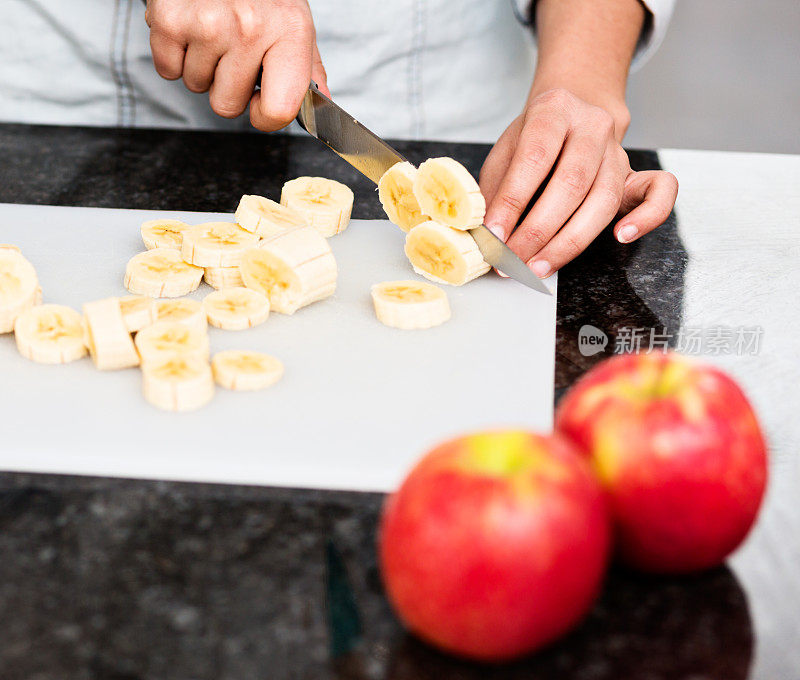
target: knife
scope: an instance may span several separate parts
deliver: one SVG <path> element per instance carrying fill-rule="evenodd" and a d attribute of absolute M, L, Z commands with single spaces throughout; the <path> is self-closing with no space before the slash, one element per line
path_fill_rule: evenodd
<path fill-rule="evenodd" d="M 403 156 L 322 93 L 312 80 L 306 93 L 296 119 L 299 125 L 376 184 L 387 170 L 397 163 L 407 161 Z M 510 277 L 539 292 L 551 295 L 548 288 L 507 245 L 484 226 L 480 225 L 469 230 L 486 262 Z"/>

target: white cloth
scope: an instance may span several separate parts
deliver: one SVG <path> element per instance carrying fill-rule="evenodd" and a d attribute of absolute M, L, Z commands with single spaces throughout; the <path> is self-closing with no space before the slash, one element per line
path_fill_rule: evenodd
<path fill-rule="evenodd" d="M 330 89 L 338 103 L 384 137 L 492 142 L 522 109 L 535 67 L 534 33 L 519 19 L 530 13 L 530 2 L 511 0 L 310 0 L 320 49 L 328 75 Z M 249 129 L 247 115 L 232 121 L 217 117 L 209 107 L 206 95 L 189 93 L 180 82 L 163 81 L 153 69 L 143 3 L 138 0 L 5 0 L 0 32 L 0 120 L 51 124 L 236 129 Z M 662 39 L 674 0 L 646 0 L 654 19 L 643 33 L 637 58 L 640 62 Z"/>

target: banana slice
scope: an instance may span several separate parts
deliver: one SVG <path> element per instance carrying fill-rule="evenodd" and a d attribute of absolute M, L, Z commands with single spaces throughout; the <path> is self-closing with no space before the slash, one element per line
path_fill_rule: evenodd
<path fill-rule="evenodd" d="M 29 261 L 21 255 L 20 251 L 14 246 L 4 246 L 0 251 L 0 334 L 13 331 L 16 319 L 23 312 L 37 304 L 41 304 L 41 290 L 39 286 L 36 271 Z"/>
<path fill-rule="evenodd" d="M 413 191 L 413 184 L 417 174 L 416 168 L 408 161 L 395 164 L 380 179 L 378 185 L 379 199 L 390 221 L 397 225 L 405 232 L 428 219 L 423 213 Z"/>
<path fill-rule="evenodd" d="M 226 330 L 241 330 L 251 328 L 265 322 L 268 317 L 270 309 L 270 300 L 262 293 L 248 288 L 240 287 L 220 290 L 210 294 L 204 299 L 203 304 L 208 321 L 213 326 Z"/>
<path fill-rule="evenodd" d="M 469 233 L 451 228 L 432 221 L 428 221 L 414 227 L 407 234 L 405 244 L 405 253 L 416 272 L 434 282 L 460 286 L 488 272 L 491 266 L 485 261 L 473 238 Z"/>
<path fill-rule="evenodd" d="M 141 235 L 146 248 L 150 250 L 158 248 L 170 248 L 180 250 L 182 242 L 182 232 L 190 225 L 179 220 L 169 219 L 156 219 L 144 222 L 141 226 Z"/>
<path fill-rule="evenodd" d="M 235 213 L 235 221 L 243 228 L 263 238 L 269 237 L 289 229 L 307 225 L 306 219 L 299 213 L 293 209 L 282 205 L 264 197 L 253 195 L 243 195 Z"/>
<path fill-rule="evenodd" d="M 214 381 L 212 372 L 208 361 L 195 356 L 172 355 L 143 365 L 142 369 L 144 398 L 152 405 L 163 410 L 181 412 L 196 410 L 208 403 L 214 396 Z"/>
<path fill-rule="evenodd" d="M 185 298 L 177 298 L 179 299 L 161 300 L 155 301 L 154 305 L 155 309 L 155 321 L 167 321 L 179 323 L 202 333 L 207 332 L 207 321 L 205 312 L 202 303 L 196 300 Z"/>
<path fill-rule="evenodd" d="M 134 333 L 151 324 L 155 321 L 155 308 L 153 299 L 145 296 L 137 295 L 132 295 L 118 298 L 123 320 L 129 332 Z"/>
<path fill-rule="evenodd" d="M 40 363 L 53 364 L 69 363 L 86 356 L 87 350 L 84 341 L 83 320 L 81 314 L 71 308 L 59 305 L 48 304 L 32 307 L 18 316 L 15 325 L 15 339 L 18 350 L 24 357 Z"/>
<path fill-rule="evenodd" d="M 12 244 L 0 244 L 0 250 L 8 250 L 13 251 L 18 253 L 22 253 L 21 252 L 20 248 Z"/>
<path fill-rule="evenodd" d="M 258 248 L 249 249 L 244 255 L 240 269 L 245 286 L 263 294 L 269 299 L 271 309 L 282 314 L 292 314 L 300 308 L 333 295 L 336 289 L 337 265 L 327 241 L 313 227 L 300 227 L 262 241 Z"/>
<path fill-rule="evenodd" d="M 216 289 L 221 289 L 233 287 L 243 287 L 243 283 L 240 271 L 238 266 L 235 267 L 205 268 L 204 281 Z"/>
<path fill-rule="evenodd" d="M 377 318 L 385 325 L 400 329 L 425 329 L 439 325 L 450 319 L 451 312 L 445 291 L 431 284 L 417 281 L 390 281 L 373 285 L 371 294 Z"/>
<path fill-rule="evenodd" d="M 230 267 L 239 265 L 243 252 L 248 248 L 255 246 L 259 240 L 258 236 L 243 229 L 237 224 L 229 222 L 212 222 L 191 227 L 184 231 L 181 253 L 184 261 L 202 267 Z"/>
<path fill-rule="evenodd" d="M 441 224 L 464 230 L 482 224 L 486 209 L 485 200 L 476 181 L 466 168 L 455 160 L 446 157 L 430 159 L 420 165 L 413 183 L 413 192 L 424 214 Z"/>
<path fill-rule="evenodd" d="M 307 224 L 313 227 L 326 238 L 340 233 L 346 229 L 350 221 L 354 200 L 354 195 L 351 189 L 345 185 L 336 181 L 320 177 L 299 177 L 284 184 L 281 195 L 281 205 L 292 208 L 304 218 Z"/>
<path fill-rule="evenodd" d="M 160 321 L 140 331 L 135 338 L 135 346 L 141 358 L 142 365 L 172 357 L 195 357 L 208 362 L 210 350 L 207 332 L 191 328 L 181 323 L 172 321 Z"/>
<path fill-rule="evenodd" d="M 118 298 L 111 298 L 83 304 L 84 322 L 84 341 L 98 370 L 114 370 L 139 366 L 139 357 L 134 346 L 129 330 L 124 322 Z"/>
<path fill-rule="evenodd" d="M 230 350 L 217 353 L 212 360 L 212 369 L 216 383 L 224 388 L 238 391 L 263 389 L 272 385 L 279 381 L 285 371 L 283 365 L 277 358 L 259 352 L 251 351 Z"/>
<path fill-rule="evenodd" d="M 184 262 L 179 251 L 167 248 L 158 248 L 135 255 L 128 263 L 124 281 L 125 288 L 132 293 L 152 297 L 181 297 L 198 288 L 203 275 L 203 269 Z"/>

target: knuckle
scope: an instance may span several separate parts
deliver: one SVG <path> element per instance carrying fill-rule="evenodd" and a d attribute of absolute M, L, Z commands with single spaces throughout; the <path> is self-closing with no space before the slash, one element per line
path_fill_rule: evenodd
<path fill-rule="evenodd" d="M 517 215 L 521 214 L 527 204 L 522 202 L 523 200 L 513 193 L 503 193 L 500 198 L 503 208 L 508 212 Z"/>
<path fill-rule="evenodd" d="M 220 36 L 223 28 L 223 17 L 221 13 L 213 8 L 205 8 L 198 11 L 195 20 L 195 33 L 201 40 L 210 41 Z"/>
<path fill-rule="evenodd" d="M 527 170 L 538 170 L 545 161 L 548 155 L 548 148 L 541 142 L 532 141 L 527 144 L 526 145 L 523 151 L 523 160 Z"/>
<path fill-rule="evenodd" d="M 618 210 L 621 204 L 622 197 L 621 192 L 611 186 L 605 185 L 597 186 L 598 198 L 598 202 L 603 214 L 613 216 Z"/>
<path fill-rule="evenodd" d="M 521 234 L 528 249 L 537 252 L 549 241 L 548 235 L 545 229 L 536 225 L 530 225 L 525 227 Z"/>
<path fill-rule="evenodd" d="M 559 179 L 561 185 L 571 194 L 578 194 L 586 191 L 589 181 L 589 177 L 586 169 L 580 166 L 575 166 L 564 169 Z"/>
<path fill-rule="evenodd" d="M 561 245 L 565 256 L 565 261 L 570 261 L 582 253 L 586 246 L 586 244 L 572 235 L 568 234 L 564 234 L 562 237 L 563 241 Z"/>
<path fill-rule="evenodd" d="M 236 32 L 241 42 L 248 44 L 252 44 L 264 38 L 267 27 L 265 19 L 252 5 L 238 8 L 234 16 Z"/>
<path fill-rule="evenodd" d="M 610 137 L 614 135 L 615 129 L 615 122 L 613 117 L 609 112 L 602 108 L 596 107 L 596 111 L 594 112 L 596 129 L 604 133 L 605 137 Z"/>
<path fill-rule="evenodd" d="M 210 99 L 210 104 L 213 111 L 218 115 L 224 118 L 236 118 L 244 112 L 244 107 L 234 101 L 212 96 Z"/>
<path fill-rule="evenodd" d="M 270 119 L 277 129 L 285 127 L 290 124 L 296 115 L 296 108 L 293 102 L 285 100 L 266 101 L 263 106 L 265 116 Z"/>

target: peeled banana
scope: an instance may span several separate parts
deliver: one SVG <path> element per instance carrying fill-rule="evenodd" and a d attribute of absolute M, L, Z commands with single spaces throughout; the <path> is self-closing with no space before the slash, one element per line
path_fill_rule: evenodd
<path fill-rule="evenodd" d="M 379 321 L 388 326 L 400 329 L 425 329 L 439 325 L 450 319 L 451 313 L 446 293 L 441 289 L 429 283 L 414 281 L 389 281 L 373 285 L 371 293 L 376 315 Z"/>
<path fill-rule="evenodd" d="M 179 220 L 169 219 L 157 219 L 144 222 L 141 226 L 141 235 L 146 248 L 149 250 L 157 248 L 171 248 L 180 250 L 182 241 L 182 232 L 190 225 Z"/>
<path fill-rule="evenodd" d="M 139 366 L 139 358 L 127 327 L 123 319 L 118 298 L 110 298 L 83 304 L 84 326 L 84 341 L 98 370 L 114 370 Z"/>
<path fill-rule="evenodd" d="M 451 228 L 433 221 L 429 221 L 417 225 L 408 232 L 405 243 L 405 253 L 413 267 L 415 272 L 435 282 L 460 286 L 488 272 L 491 266 L 485 262 L 475 241 L 469 233 Z"/>
<path fill-rule="evenodd" d="M 318 177 L 299 177 L 284 184 L 281 195 L 281 205 L 291 208 L 301 215 L 308 225 L 312 226 L 325 237 L 330 237 L 340 233 L 346 229 L 350 221 L 354 200 L 354 195 L 351 189 L 345 185 L 334 180 Z"/>
<path fill-rule="evenodd" d="M 243 257 L 240 269 L 245 286 L 263 294 L 269 299 L 271 309 L 282 314 L 292 314 L 300 308 L 333 295 L 336 289 L 337 265 L 327 241 L 313 227 L 301 227 L 284 232 L 261 242 L 259 247 L 248 250 Z"/>
<path fill-rule="evenodd" d="M 214 380 L 209 362 L 196 356 L 172 355 L 155 360 L 142 366 L 143 392 L 145 399 L 154 406 L 163 410 L 179 412 L 195 410 L 205 405 L 214 397 Z"/>
<path fill-rule="evenodd" d="M 0 249 L 0 334 L 13 331 L 16 319 L 23 312 L 37 304 L 41 304 L 41 291 L 35 269 L 27 259 L 23 257 L 18 248 L 4 245 Z"/>
<path fill-rule="evenodd" d="M 132 293 L 152 297 L 181 297 L 198 288 L 204 272 L 202 268 L 184 262 L 179 251 L 169 248 L 157 248 L 136 255 L 128 262 L 124 282 L 125 288 Z"/>
<path fill-rule="evenodd" d="M 238 266 L 235 267 L 205 268 L 204 278 L 205 282 L 216 289 L 222 289 L 232 287 L 240 287 L 244 285 L 242 280 L 240 271 Z"/>
<path fill-rule="evenodd" d="M 217 353 L 212 360 L 212 370 L 217 384 L 225 388 L 238 391 L 263 389 L 274 384 L 283 376 L 284 370 L 283 364 L 277 359 L 269 355 L 253 351 L 230 350 Z"/>
<path fill-rule="evenodd" d="M 265 197 L 254 195 L 243 195 L 235 213 L 235 221 L 243 228 L 263 238 L 269 237 L 288 229 L 307 225 L 306 219 L 299 213 L 293 209 L 275 202 Z"/>
<path fill-rule="evenodd" d="M 24 357 L 40 363 L 53 364 L 69 363 L 86 356 L 87 350 L 84 341 L 83 320 L 81 314 L 71 308 L 59 305 L 48 304 L 31 307 L 18 316 L 15 325 L 15 339 L 18 350 Z"/>
<path fill-rule="evenodd" d="M 400 227 L 404 232 L 408 232 L 411 228 L 428 219 L 422 212 L 418 201 L 413 192 L 413 184 L 417 174 L 416 168 L 408 161 L 395 164 L 379 179 L 378 190 L 379 199 L 390 221 Z"/>
<path fill-rule="evenodd" d="M 208 362 L 210 350 L 207 332 L 198 330 L 175 321 L 160 321 L 136 333 L 135 346 L 141 358 L 142 365 L 176 356 L 187 357 L 196 357 Z"/>
<path fill-rule="evenodd" d="M 155 321 L 155 301 L 151 298 L 139 295 L 123 296 L 118 299 L 123 320 L 129 332 L 134 333 L 151 324 Z"/>
<path fill-rule="evenodd" d="M 248 248 L 256 245 L 259 240 L 259 236 L 241 228 L 238 224 L 227 222 L 212 222 L 194 226 L 184 230 L 182 243 L 181 254 L 185 262 L 201 267 L 230 267 L 239 265 L 243 252 Z"/>
<path fill-rule="evenodd" d="M 205 312 L 202 304 L 196 300 L 185 298 L 177 298 L 179 299 L 161 300 L 154 301 L 155 315 L 155 321 L 169 321 L 179 323 L 202 333 L 207 332 L 207 321 Z"/>
<path fill-rule="evenodd" d="M 413 192 L 424 214 L 432 220 L 451 227 L 464 230 L 482 224 L 486 209 L 485 200 L 476 181 L 465 167 L 453 159 L 444 157 L 429 159 L 420 165 L 413 183 Z"/>
<path fill-rule="evenodd" d="M 241 287 L 223 289 L 210 294 L 203 300 L 203 307 L 209 323 L 213 326 L 226 330 L 241 330 L 251 328 L 267 321 L 270 309 L 270 301 L 263 293 L 247 288 Z"/>

